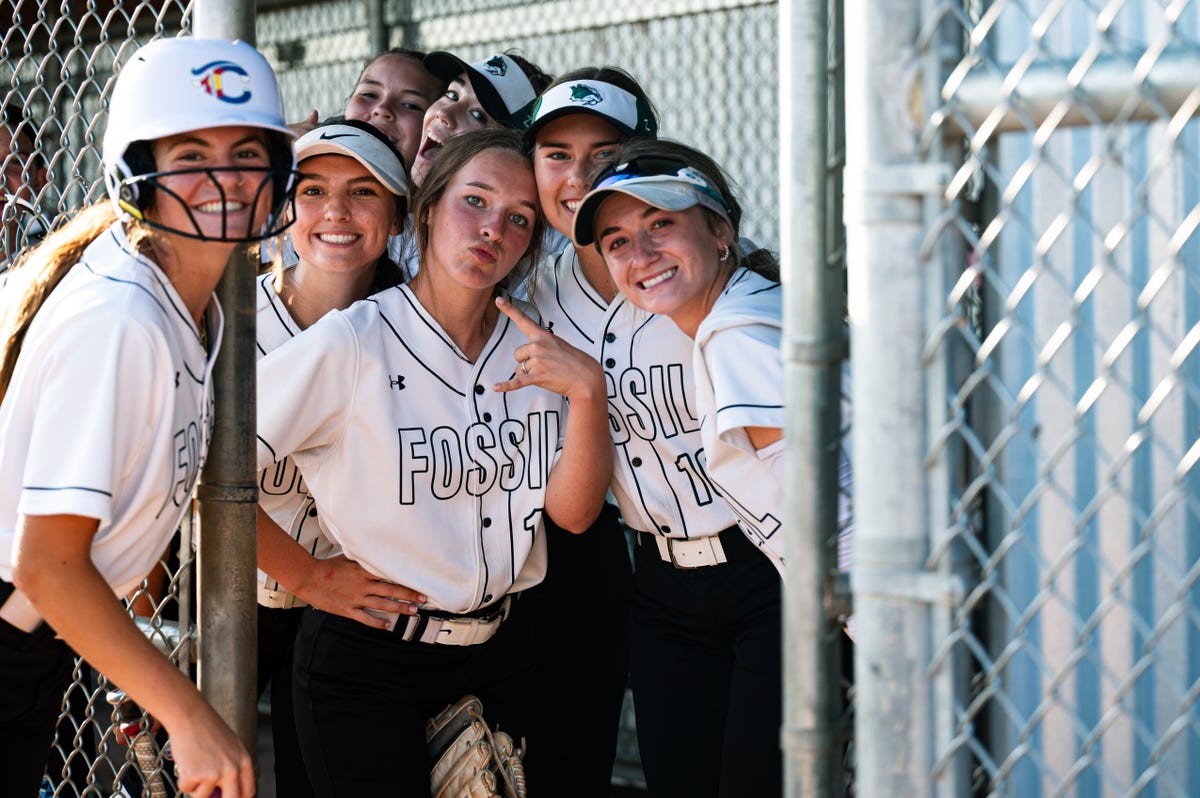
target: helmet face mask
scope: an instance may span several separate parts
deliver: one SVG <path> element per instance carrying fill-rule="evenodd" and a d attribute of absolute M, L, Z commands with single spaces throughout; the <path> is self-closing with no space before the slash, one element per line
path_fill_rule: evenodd
<path fill-rule="evenodd" d="M 274 168 L 252 167 L 202 167 L 140 174 L 121 181 L 118 185 L 119 205 L 125 213 L 149 226 L 184 237 L 205 241 L 236 243 L 255 242 L 278 234 L 289 226 L 291 221 L 284 222 L 284 210 L 292 197 L 290 190 L 284 190 L 282 201 L 275 201 L 281 179 Z M 169 178 L 202 175 L 216 190 L 223 205 L 229 200 L 218 176 L 237 172 L 248 182 L 257 181 L 246 224 L 232 224 L 228 214 L 222 214 L 220 232 L 206 229 L 182 197 L 169 187 Z M 187 226 L 165 224 L 157 210 L 167 203 L 176 203 L 190 221 Z M 268 212 L 262 224 L 256 225 L 255 220 L 261 217 L 264 207 Z M 286 181 L 290 183 L 294 174 L 288 171 Z"/>
<path fill-rule="evenodd" d="M 123 67 L 113 89 L 103 147 L 104 178 L 109 197 L 121 215 L 181 236 L 207 241 L 250 242 L 273 236 L 284 228 L 280 224 L 295 181 L 295 161 L 290 144 L 294 134 L 284 122 L 282 104 L 273 71 L 261 54 L 246 42 L 183 37 L 159 39 L 139 49 Z M 265 132 L 270 167 L 214 167 L 165 171 L 158 171 L 150 142 L 189 132 L 221 127 L 255 127 Z M 166 187 L 171 175 L 201 175 L 218 188 L 222 202 L 226 196 L 216 175 L 233 171 L 243 173 L 246 181 L 258 180 L 247 224 L 232 223 L 224 213 L 218 232 L 200 221 L 179 195 Z M 189 222 L 169 226 L 161 221 L 167 203 L 177 203 Z M 265 223 L 256 226 L 252 221 L 263 217 L 266 208 Z"/>

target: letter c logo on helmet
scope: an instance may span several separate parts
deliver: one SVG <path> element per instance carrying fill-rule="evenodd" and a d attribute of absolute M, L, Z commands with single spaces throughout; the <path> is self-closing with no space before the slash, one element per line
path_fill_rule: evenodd
<path fill-rule="evenodd" d="M 249 72 L 234 62 L 222 60 L 211 62 L 191 70 L 192 75 L 198 76 L 197 84 L 208 94 L 223 102 L 234 104 L 248 103 L 252 95 L 248 88 L 251 82 Z M 242 90 L 234 93 L 235 88 Z"/>
<path fill-rule="evenodd" d="M 246 42 L 186 37 L 161 37 L 139 48 L 120 69 L 111 91 L 103 148 L 104 179 L 109 196 L 120 213 L 183 236 L 205 240 L 254 241 L 278 232 L 283 226 L 282 209 L 290 197 L 295 161 L 291 144 L 294 134 L 285 122 L 276 76 L 264 56 Z M 245 231 L 222 230 L 218 236 L 202 232 L 195 219 L 177 228 L 167 228 L 144 213 L 157 202 L 179 202 L 160 178 L 190 172 L 187 168 L 164 174 L 158 171 L 152 153 L 152 142 L 185 133 L 217 127 L 251 127 L 265 132 L 269 164 L 265 167 L 212 167 L 199 170 L 206 181 L 223 170 L 247 173 L 260 184 L 253 200 L 251 218 Z M 265 222 L 257 211 L 266 208 Z"/>

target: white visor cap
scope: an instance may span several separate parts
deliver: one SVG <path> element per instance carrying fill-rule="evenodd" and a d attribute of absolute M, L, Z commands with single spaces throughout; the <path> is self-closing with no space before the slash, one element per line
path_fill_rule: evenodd
<path fill-rule="evenodd" d="M 298 138 L 293 146 L 297 163 L 314 156 L 329 154 L 348 156 L 359 162 L 387 189 L 396 195 L 407 196 L 408 186 L 405 168 L 401 158 L 387 145 L 370 133 L 355 126 L 335 123 L 317 127 Z"/>
<path fill-rule="evenodd" d="M 601 205 L 612 194 L 619 193 L 634 197 L 658 209 L 670 211 L 682 211 L 698 205 L 714 211 L 733 227 L 729 209 L 707 177 L 692 168 L 684 168 L 673 174 L 639 175 L 635 173 L 623 173 L 619 171 L 603 179 L 585 196 L 575 216 L 573 233 L 575 242 L 582 247 L 596 242 L 595 218 Z"/>

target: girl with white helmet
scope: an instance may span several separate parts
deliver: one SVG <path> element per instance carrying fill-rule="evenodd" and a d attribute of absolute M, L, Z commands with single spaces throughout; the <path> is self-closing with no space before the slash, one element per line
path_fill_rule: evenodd
<path fill-rule="evenodd" d="M 171 737 L 181 790 L 203 798 L 219 788 L 224 798 L 254 795 L 251 757 L 190 681 L 139 632 L 118 600 L 150 573 L 186 510 L 207 449 L 212 419 L 211 369 L 220 344 L 221 311 L 212 294 L 234 246 L 276 233 L 274 221 L 288 194 L 294 161 L 275 78 L 265 59 L 247 43 L 182 38 L 158 40 L 138 50 L 122 69 L 112 93 L 103 150 L 104 177 L 112 204 L 92 206 L 15 266 L 4 295 L 0 398 L 0 670 L 0 771 L 11 794 L 35 794 L 61 699 L 70 678 L 74 650 L 163 723 Z"/>
<path fill-rule="evenodd" d="M 406 212 L 407 183 L 402 159 L 383 133 L 365 121 L 334 119 L 318 125 L 295 141 L 298 175 L 290 233 L 300 260 L 287 268 L 280 264 L 257 280 L 257 352 L 260 357 L 289 341 L 330 311 L 339 310 L 399 282 L 400 271 L 385 254 L 388 236 L 397 232 Z M 308 604 L 382 629 L 387 623 L 366 610 L 385 610 L 415 597 L 412 590 L 380 580 L 343 555 L 321 530 L 317 509 L 292 458 L 286 458 L 261 472 L 259 493 L 258 680 L 260 694 L 270 682 L 275 784 L 278 795 L 299 798 L 313 794 L 297 742 L 292 704 L 292 651 L 301 613 Z"/>
<path fill-rule="evenodd" d="M 604 355 L 622 411 L 658 393 L 653 402 L 668 401 L 674 415 L 620 412 L 625 424 L 618 434 L 618 486 L 626 519 L 639 529 L 634 581 L 631 681 L 638 718 L 638 736 L 648 787 L 654 796 L 782 796 L 781 721 L 781 574 L 784 563 L 782 517 L 783 382 L 780 356 L 781 292 L 776 261 L 763 249 L 744 255 L 737 240 L 742 211 L 723 172 L 709 157 L 681 144 L 642 139 L 622 145 L 576 208 L 573 240 L 601 254 L 632 324 L 606 326 L 612 339 Z M 689 381 L 666 378 L 665 391 L 653 388 L 653 364 L 662 362 L 661 342 L 682 339 L 686 348 L 673 350 L 676 373 Z M 706 513 L 685 502 L 704 495 Z M 691 508 L 682 516 L 671 516 L 671 505 Z M 713 515 L 718 508 L 737 525 Z"/>

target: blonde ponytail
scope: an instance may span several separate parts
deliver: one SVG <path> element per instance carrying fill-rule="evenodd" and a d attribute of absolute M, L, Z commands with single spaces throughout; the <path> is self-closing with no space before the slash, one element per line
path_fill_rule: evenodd
<path fill-rule="evenodd" d="M 8 302 L 0 327 L 0 402 L 6 394 L 25 335 L 35 315 L 72 266 L 79 262 L 85 248 L 116 220 L 116 212 L 106 200 L 83 210 L 64 226 L 50 235 L 39 245 L 21 256 L 13 267 L 9 276 L 9 289 L 21 291 L 20 297 Z"/>

